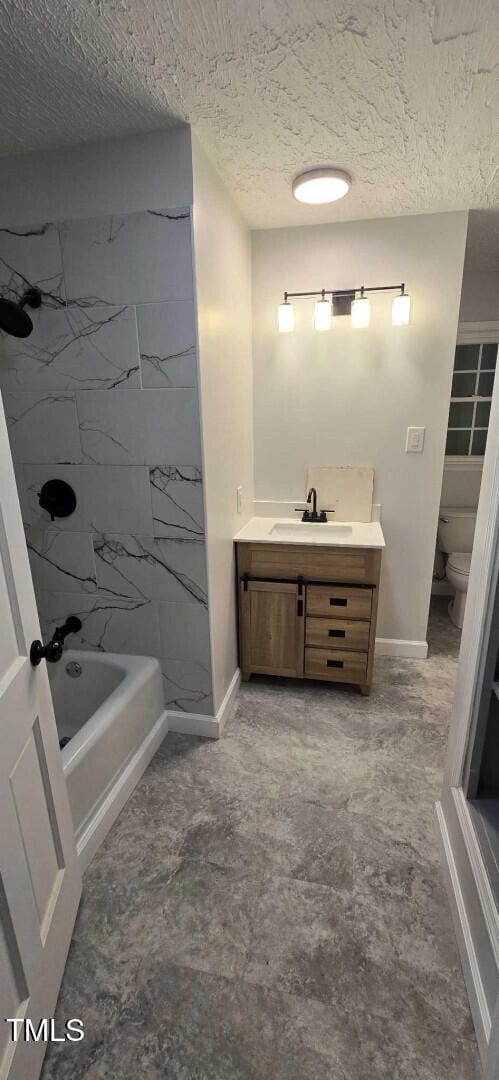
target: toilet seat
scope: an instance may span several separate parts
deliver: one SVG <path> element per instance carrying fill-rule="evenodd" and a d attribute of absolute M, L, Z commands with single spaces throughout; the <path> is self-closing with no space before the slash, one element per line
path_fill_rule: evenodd
<path fill-rule="evenodd" d="M 471 560 L 471 553 L 453 552 L 448 556 L 447 565 L 456 575 L 460 575 L 464 578 L 469 577 Z"/>

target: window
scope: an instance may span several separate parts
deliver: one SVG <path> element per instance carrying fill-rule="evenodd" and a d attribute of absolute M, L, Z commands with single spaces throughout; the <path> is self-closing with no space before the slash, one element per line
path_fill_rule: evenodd
<path fill-rule="evenodd" d="M 456 346 L 446 447 L 446 456 L 483 456 L 485 452 L 488 425 L 498 351 L 498 342 L 462 343 Z"/>

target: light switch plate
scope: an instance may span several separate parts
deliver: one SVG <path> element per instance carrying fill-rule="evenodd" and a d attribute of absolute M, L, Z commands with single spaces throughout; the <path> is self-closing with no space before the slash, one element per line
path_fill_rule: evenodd
<path fill-rule="evenodd" d="M 242 513 L 243 505 L 243 489 L 241 484 L 236 489 L 236 497 L 237 513 L 240 514 Z"/>
<path fill-rule="evenodd" d="M 418 453 L 422 452 L 424 447 L 425 431 L 425 427 L 407 427 L 406 445 L 405 447 L 406 453 Z"/>

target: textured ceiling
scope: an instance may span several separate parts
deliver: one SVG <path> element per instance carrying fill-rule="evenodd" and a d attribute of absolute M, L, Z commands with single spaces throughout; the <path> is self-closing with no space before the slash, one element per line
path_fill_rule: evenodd
<path fill-rule="evenodd" d="M 161 128 L 183 120 L 191 122 L 250 224 L 259 227 L 499 205 L 498 136 L 499 96 L 499 4 L 493 0 L 349 0 L 0 0 L 0 151 L 3 155 Z M 307 208 L 293 201 L 288 183 L 300 169 L 328 162 L 351 170 L 355 183 L 349 197 L 331 208 Z"/>

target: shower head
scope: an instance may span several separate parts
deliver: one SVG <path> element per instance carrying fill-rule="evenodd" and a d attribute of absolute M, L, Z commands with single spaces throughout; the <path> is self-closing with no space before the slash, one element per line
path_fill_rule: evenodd
<path fill-rule="evenodd" d="M 25 338 L 31 334 L 33 327 L 32 321 L 28 314 L 15 303 L 7 299 L 0 299 L 0 329 L 10 335 L 20 338 Z"/>
<path fill-rule="evenodd" d="M 36 288 L 28 288 L 18 302 L 0 298 L 0 330 L 14 337 L 24 338 L 30 335 L 33 329 L 33 324 L 31 318 L 24 309 L 25 307 L 38 308 L 42 302 L 42 298 L 40 290 Z"/>

